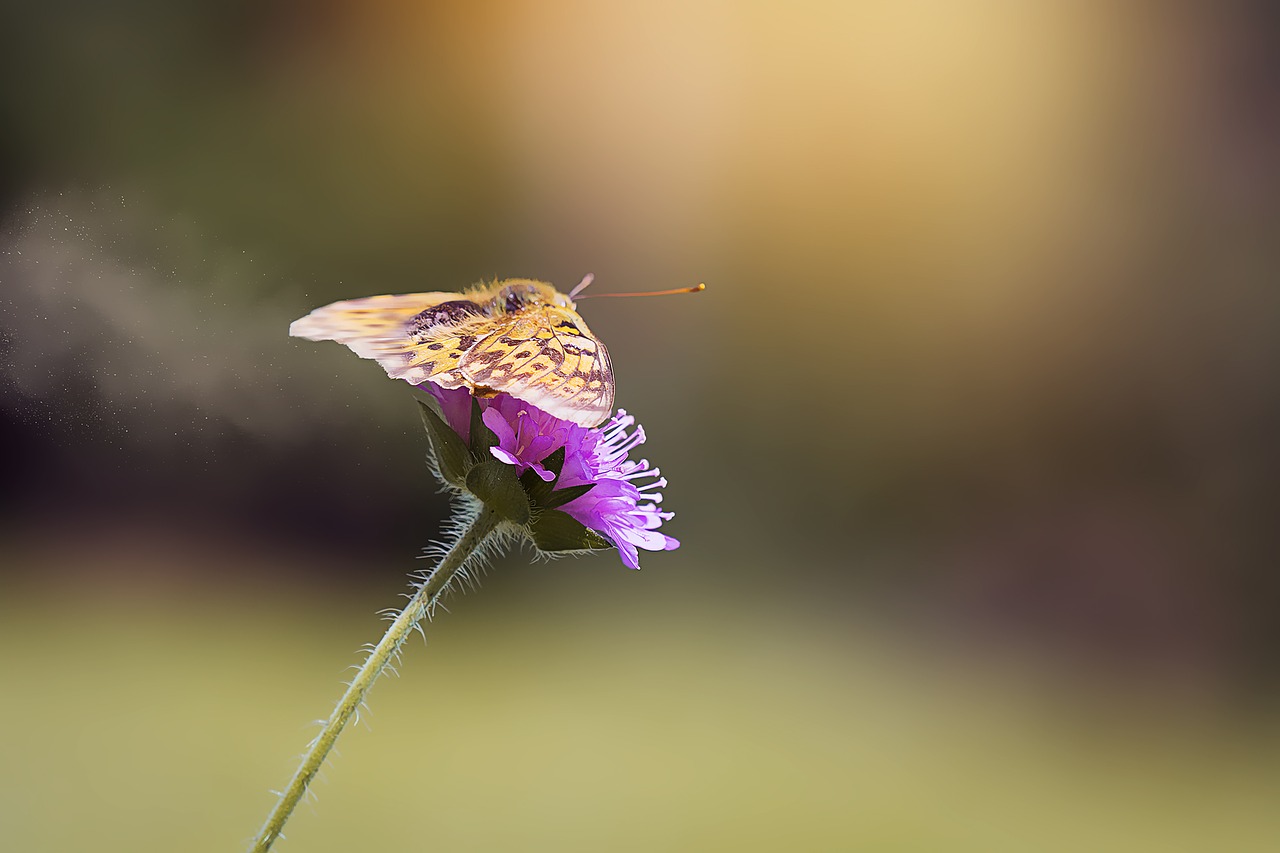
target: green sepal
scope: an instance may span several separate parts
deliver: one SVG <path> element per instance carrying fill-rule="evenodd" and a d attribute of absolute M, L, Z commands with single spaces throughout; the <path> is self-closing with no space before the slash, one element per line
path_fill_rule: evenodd
<path fill-rule="evenodd" d="M 553 474 L 553 479 L 549 482 L 545 481 L 530 467 L 520 477 L 520 482 L 532 503 L 539 506 L 553 506 L 549 502 L 552 493 L 559 478 L 565 459 L 565 449 L 560 446 L 542 461 L 541 465 Z"/>
<path fill-rule="evenodd" d="M 540 504 L 549 509 L 553 509 L 568 503 L 584 495 L 593 489 L 596 484 L 590 483 L 577 486 L 568 487 L 552 491 L 546 501 Z"/>
<path fill-rule="evenodd" d="M 472 461 L 467 448 L 461 439 L 430 406 L 421 400 L 417 400 L 425 429 L 429 437 L 441 476 L 451 485 L 461 488 L 465 486 Z"/>
<path fill-rule="evenodd" d="M 490 448 L 498 445 L 499 441 L 496 435 L 488 426 L 484 424 L 478 399 L 473 396 L 471 408 L 470 427 L 470 452 L 477 463 L 495 459 L 490 452 Z"/>
<path fill-rule="evenodd" d="M 564 446 L 560 446 L 541 461 L 541 465 L 554 476 L 548 486 L 553 487 L 559 480 L 566 458 L 566 451 Z"/>
<path fill-rule="evenodd" d="M 514 467 L 491 457 L 485 461 L 475 463 L 466 476 L 465 485 L 467 489 L 501 517 L 518 525 L 528 524 L 531 517 L 530 502 L 515 473 Z"/>
<path fill-rule="evenodd" d="M 586 527 L 563 511 L 548 508 L 539 513 L 530 526 L 529 530 L 535 544 L 543 552 L 556 552 L 605 549 L 613 547 L 612 543 L 596 532 Z"/>
<path fill-rule="evenodd" d="M 539 477 L 531 467 L 520 476 L 520 482 L 533 505 L 544 509 L 554 509 L 585 494 L 594 488 L 594 484 L 587 484 L 561 489 L 556 488 L 565 462 L 566 452 L 563 446 L 556 449 L 541 462 L 542 466 L 553 474 L 553 479 L 548 482 Z"/>
<path fill-rule="evenodd" d="M 536 506 L 544 506 L 554 487 L 554 482 L 544 482 L 531 467 L 519 476 L 519 482 L 532 504 Z"/>

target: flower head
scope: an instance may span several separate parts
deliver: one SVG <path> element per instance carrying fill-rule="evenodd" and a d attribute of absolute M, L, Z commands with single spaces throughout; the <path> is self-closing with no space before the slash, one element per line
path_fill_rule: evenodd
<path fill-rule="evenodd" d="M 494 458 L 514 467 L 525 483 L 533 477 L 557 490 L 549 494 L 573 495 L 572 499 L 552 505 L 582 525 L 606 537 L 618 550 L 623 563 L 632 568 L 639 568 L 638 550 L 674 550 L 680 543 L 657 529 L 674 514 L 660 509 L 665 478 L 645 460 L 631 461 L 628 454 L 645 441 L 644 429 L 622 409 L 602 427 L 587 428 L 553 416 L 532 405 L 503 393 L 489 398 L 476 398 L 483 423 L 497 440 L 487 450 Z M 443 389 L 429 382 L 419 386 L 437 400 L 449 428 L 466 442 L 470 442 L 472 398 L 468 389 Z"/>

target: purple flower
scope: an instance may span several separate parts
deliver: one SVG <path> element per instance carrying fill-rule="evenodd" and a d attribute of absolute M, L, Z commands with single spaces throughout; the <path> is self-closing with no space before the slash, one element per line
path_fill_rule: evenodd
<path fill-rule="evenodd" d="M 625 566 L 639 569 L 638 550 L 673 550 L 679 546 L 678 540 L 658 532 L 658 528 L 675 514 L 659 510 L 666 481 L 645 459 L 629 461 L 629 453 L 645 441 L 644 429 L 622 409 L 605 425 L 590 429 L 553 416 L 505 393 L 478 399 L 483 421 L 499 441 L 490 451 L 494 457 L 517 468 L 518 475 L 530 469 L 546 483 L 556 477 L 540 463 L 562 446 L 566 457 L 556 487 L 560 489 L 591 484 L 593 489 L 558 508 L 584 525 L 613 541 Z M 429 382 L 418 386 L 438 400 L 446 422 L 464 441 L 469 441 L 471 394 L 466 388 L 443 389 Z"/>

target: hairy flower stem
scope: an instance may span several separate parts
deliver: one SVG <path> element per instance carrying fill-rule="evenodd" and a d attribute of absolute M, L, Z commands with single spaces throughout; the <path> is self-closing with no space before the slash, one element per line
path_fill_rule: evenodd
<path fill-rule="evenodd" d="M 344 728 L 362 704 L 369 690 L 397 653 L 420 620 L 429 613 L 456 574 L 496 528 L 501 520 L 491 509 L 484 508 L 416 591 L 409 602 L 394 620 L 352 680 L 319 734 L 306 751 L 286 790 L 282 794 L 257 836 L 251 849 L 255 853 L 265 853 L 280 836 L 284 826 L 315 776 Z"/>

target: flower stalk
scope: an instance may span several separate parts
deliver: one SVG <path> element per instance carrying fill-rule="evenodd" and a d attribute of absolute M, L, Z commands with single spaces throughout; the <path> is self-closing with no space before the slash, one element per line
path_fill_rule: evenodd
<path fill-rule="evenodd" d="M 541 557 L 578 554 L 615 547 L 625 565 L 638 569 L 638 550 L 672 550 L 680 544 L 657 529 L 673 515 L 660 509 L 665 478 L 645 460 L 631 461 L 628 454 L 645 441 L 643 429 L 621 409 L 602 429 L 584 428 L 505 395 L 479 400 L 463 389 L 448 391 L 426 386 L 441 410 L 418 401 L 431 448 L 428 462 L 433 474 L 455 495 L 463 518 L 456 541 L 414 591 L 407 606 L 396 616 L 379 643 L 370 652 L 319 733 L 303 755 L 300 764 L 255 839 L 252 853 L 269 851 L 347 724 L 358 712 L 373 684 L 396 658 L 405 641 L 458 577 L 466 578 L 469 562 L 513 538 L 528 540 Z"/>
<path fill-rule="evenodd" d="M 283 828 L 347 724 L 357 712 L 372 686 L 392 661 L 419 622 L 433 611 L 435 605 L 470 558 L 477 553 L 503 520 L 492 508 L 484 507 L 413 594 L 409 602 L 395 618 L 380 641 L 371 651 L 332 712 L 320 733 L 306 750 L 298 767 L 257 836 L 251 849 L 255 853 L 266 853 L 281 835 Z"/>

